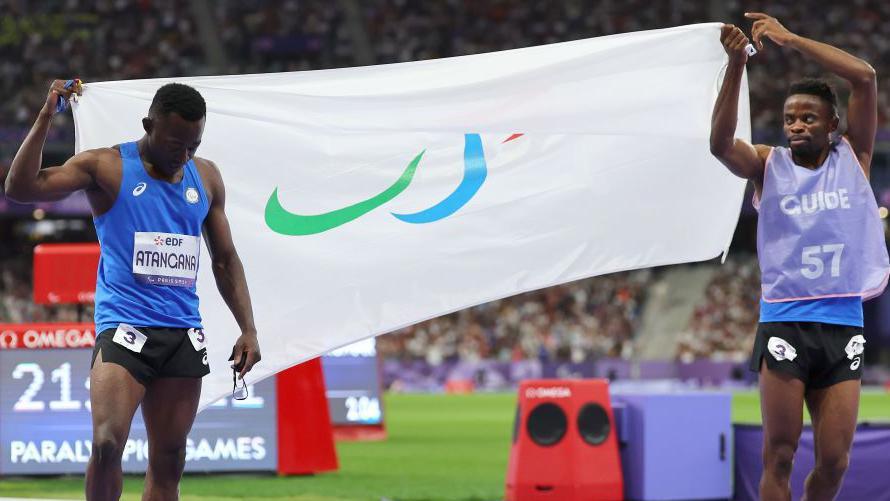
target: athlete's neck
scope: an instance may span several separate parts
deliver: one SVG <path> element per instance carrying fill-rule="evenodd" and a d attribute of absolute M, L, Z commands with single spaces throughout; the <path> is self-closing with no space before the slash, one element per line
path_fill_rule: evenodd
<path fill-rule="evenodd" d="M 795 164 L 799 166 L 811 169 L 817 169 L 822 166 L 829 154 L 830 150 L 830 145 L 825 147 L 816 155 L 802 155 L 792 152 L 792 159 Z"/>
<path fill-rule="evenodd" d="M 137 148 L 142 162 L 147 173 L 154 179 L 171 183 L 177 183 L 181 181 L 184 175 L 183 169 L 179 168 L 172 172 L 168 172 L 156 166 L 156 162 L 152 161 L 152 156 L 148 147 L 144 137 L 136 142 Z"/>

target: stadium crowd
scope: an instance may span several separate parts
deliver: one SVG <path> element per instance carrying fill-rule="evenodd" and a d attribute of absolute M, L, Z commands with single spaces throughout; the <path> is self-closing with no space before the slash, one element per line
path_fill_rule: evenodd
<path fill-rule="evenodd" d="M 890 59 L 881 56 L 890 51 L 890 24 L 880 20 L 890 18 L 890 3 L 874 0 L 856 0 L 849 5 L 833 4 L 818 9 L 790 0 L 729 1 L 717 3 L 700 0 L 674 0 L 669 2 L 568 0 L 556 3 L 545 0 L 512 0 L 419 2 L 407 0 L 371 0 L 355 3 L 359 23 L 349 24 L 348 2 L 317 0 L 222 0 L 211 2 L 178 2 L 174 0 L 53 0 L 42 2 L 0 0 L 0 88 L 6 97 L 2 105 L 5 127 L 30 125 L 51 78 L 72 74 L 91 81 L 215 74 L 288 71 L 398 62 L 478 53 L 701 22 L 724 21 L 748 26 L 743 10 L 769 12 L 798 33 L 842 47 L 871 62 L 881 76 L 890 72 Z M 776 139 L 783 95 L 789 79 L 821 73 L 815 65 L 771 45 L 748 65 L 754 127 L 762 137 Z M 880 122 L 885 128 L 890 118 L 890 79 L 880 79 Z M 370 46 L 372 60 L 360 61 L 359 39 Z"/>
<path fill-rule="evenodd" d="M 768 12 L 798 33 L 837 45 L 871 62 L 878 71 L 880 136 L 890 139 L 890 83 L 890 70 L 890 22 L 890 1 L 861 0 L 815 8 L 802 2 L 765 0 L 716 2 L 701 0 L 642 1 L 450 0 L 427 2 L 404 0 L 231 0 L 180 2 L 173 0 L 0 0 L 0 88 L 5 98 L 0 106 L 0 179 L 5 176 L 5 166 L 43 102 L 50 78 L 77 75 L 86 81 L 303 70 L 399 62 L 462 55 L 700 22 L 725 21 L 749 27 L 742 10 Z M 536 358 L 580 361 L 601 356 L 632 356 L 632 340 L 652 272 L 642 271 L 595 278 L 481 305 L 381 337 L 379 350 L 389 357 L 423 359 L 432 363 L 453 358 Z M 730 262 L 717 272 L 704 301 L 696 310 L 675 354 L 682 360 L 708 356 L 736 360 L 746 352 L 757 315 L 757 263 L 750 258 Z M 780 143 L 780 113 L 786 85 L 793 78 L 821 73 L 813 65 L 774 46 L 768 46 L 748 66 L 754 140 Z M 63 321 L 78 317 L 76 307 L 37 307 L 30 302 L 29 266 L 16 258 L 0 256 L 0 322 Z M 70 113 L 56 117 L 50 140 L 69 149 L 74 140 Z"/>
<path fill-rule="evenodd" d="M 687 330 L 681 333 L 678 338 L 676 356 L 680 361 L 689 362 L 699 358 L 708 358 L 721 361 L 743 362 L 750 354 L 759 316 L 759 306 L 757 299 L 760 293 L 760 276 L 756 256 L 744 256 L 738 257 L 730 257 L 722 266 L 718 266 L 706 288 L 704 298 L 695 307 Z"/>
<path fill-rule="evenodd" d="M 555 3 L 545 0 L 511 0 L 480 2 L 451 1 L 443 2 L 413 2 L 405 0 L 364 2 L 368 34 L 374 48 L 377 63 L 390 63 L 485 52 L 642 30 L 655 29 L 702 22 L 726 22 L 748 27 L 752 23 L 744 18 L 744 12 L 766 12 L 776 17 L 797 33 L 841 47 L 869 61 L 881 76 L 890 73 L 890 60 L 885 56 L 890 50 L 890 24 L 880 21 L 890 19 L 890 3 L 874 0 L 858 0 L 850 4 L 831 4 L 817 10 L 805 2 L 767 0 L 722 2 L 722 8 L 713 9 L 713 3 L 700 0 L 676 0 L 668 2 L 622 1 L 567 1 Z M 756 141 L 770 143 L 781 142 L 781 111 L 787 86 L 792 80 L 806 76 L 818 76 L 823 72 L 812 63 L 768 43 L 766 49 L 755 57 L 748 66 L 753 136 Z M 884 129 L 890 127 L 890 80 L 879 78 L 879 122 Z M 836 79 L 831 81 L 840 92 L 846 87 Z"/>
<path fill-rule="evenodd" d="M 378 63 L 392 63 L 503 50 L 641 30 L 654 29 L 699 22 L 708 14 L 702 11 L 703 3 L 690 0 L 668 2 L 620 1 L 604 1 L 596 2 L 575 0 L 559 2 L 534 0 L 412 2 L 407 0 L 384 0 L 363 3 L 367 31 Z"/>
<path fill-rule="evenodd" d="M 633 334 L 639 323 L 640 313 L 653 272 L 649 269 L 603 276 L 549 288 L 483 304 L 412 326 L 378 338 L 378 351 L 385 357 L 427 361 L 434 366 L 448 360 L 474 361 L 484 359 L 507 361 L 535 358 L 545 361 L 568 361 L 579 362 L 605 356 L 630 358 L 633 354 Z"/>
<path fill-rule="evenodd" d="M 221 0 L 212 2 L 213 19 L 228 62 L 223 73 L 236 74 L 310 70 L 350 66 L 355 66 L 354 47 L 350 31 L 344 28 L 345 14 L 339 2 L 326 0 Z"/>
<path fill-rule="evenodd" d="M 189 75 L 208 71 L 202 49 L 196 35 L 196 25 L 185 3 L 174 0 L 130 1 L 89 1 L 73 0 L 38 2 L 0 0 L 0 90 L 5 95 L 2 105 L 4 127 L 29 127 L 45 99 L 51 79 L 69 76 L 78 76 L 86 80 L 110 80 Z M 65 114 L 54 129 L 69 132 L 55 137 L 62 139 L 72 138 L 70 114 Z M 7 130 L 5 135 L 15 137 L 12 131 Z"/>

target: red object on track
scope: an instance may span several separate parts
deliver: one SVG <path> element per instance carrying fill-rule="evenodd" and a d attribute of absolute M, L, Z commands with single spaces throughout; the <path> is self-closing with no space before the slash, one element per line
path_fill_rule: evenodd
<path fill-rule="evenodd" d="M 95 243 L 77 243 L 75 244 L 45 244 L 37 245 L 34 250 L 33 278 L 33 292 L 34 302 L 38 304 L 83 303 L 92 303 L 94 299 L 97 271 L 101 247 Z"/>
<path fill-rule="evenodd" d="M 278 431 L 278 473 L 302 475 L 339 469 L 321 362 L 321 358 L 316 358 L 276 374 Z"/>
<path fill-rule="evenodd" d="M 623 499 L 623 479 L 613 414 L 609 398 L 608 381 L 603 379 L 588 380 L 527 380 L 520 383 L 518 405 L 506 481 L 506 501 L 598 501 Z"/>

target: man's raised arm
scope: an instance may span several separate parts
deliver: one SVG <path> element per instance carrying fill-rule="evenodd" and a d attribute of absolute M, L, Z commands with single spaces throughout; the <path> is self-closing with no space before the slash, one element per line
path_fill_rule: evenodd
<path fill-rule="evenodd" d="M 65 81 L 57 80 L 52 84 L 45 103 L 32 127 L 12 161 L 4 186 L 5 195 L 14 201 L 25 202 L 52 201 L 61 199 L 73 192 L 93 186 L 93 174 L 96 163 L 96 153 L 92 151 L 85 151 L 73 157 L 60 166 L 41 170 L 42 152 L 59 97 L 69 98 L 73 94 L 80 91 L 79 87 L 64 88 Z"/>
<path fill-rule="evenodd" d="M 726 24 L 721 28 L 721 42 L 729 57 L 729 60 L 724 79 L 713 110 L 710 140 L 710 151 L 717 158 L 735 175 L 747 179 L 757 180 L 762 177 L 763 167 L 762 153 L 755 146 L 735 137 L 738 114 L 738 102 L 742 78 L 748 56 L 745 47 L 749 43 L 748 39 L 738 27 Z"/>

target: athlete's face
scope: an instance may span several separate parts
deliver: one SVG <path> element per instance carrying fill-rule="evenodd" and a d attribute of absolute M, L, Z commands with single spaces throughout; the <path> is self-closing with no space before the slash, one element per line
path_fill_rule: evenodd
<path fill-rule="evenodd" d="M 196 121 L 190 121 L 186 120 L 176 113 L 169 113 L 165 115 L 146 118 L 143 123 L 148 136 L 151 160 L 155 167 L 168 174 L 172 174 L 183 167 L 185 163 L 193 157 L 201 142 L 205 121 L 204 117 Z"/>
<path fill-rule="evenodd" d="M 817 96 L 806 94 L 793 94 L 786 99 L 783 112 L 784 130 L 790 148 L 794 154 L 805 157 L 817 156 L 830 144 L 830 134 L 837 128 L 838 120 L 829 103 Z"/>

